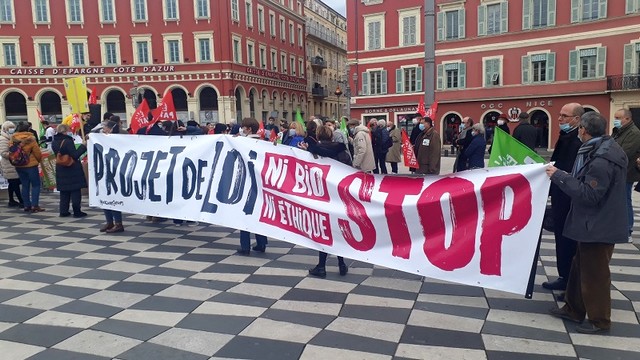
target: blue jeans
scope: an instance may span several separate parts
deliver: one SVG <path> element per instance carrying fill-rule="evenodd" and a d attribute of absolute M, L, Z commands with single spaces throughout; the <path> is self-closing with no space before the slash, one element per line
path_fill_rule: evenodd
<path fill-rule="evenodd" d="M 250 237 L 251 233 L 246 231 L 240 231 L 240 245 L 242 250 L 250 250 Z M 267 244 L 267 237 L 263 235 L 255 234 L 256 242 L 256 246 L 261 247 L 265 247 Z"/>
<path fill-rule="evenodd" d="M 122 213 L 119 211 L 104 209 L 104 213 L 107 223 L 111 223 L 109 224 L 116 223 L 122 223 Z"/>
<path fill-rule="evenodd" d="M 626 185 L 627 195 L 627 202 L 629 233 L 630 234 L 631 234 L 633 230 L 634 218 L 634 214 L 632 202 L 632 194 L 633 182 L 629 183 L 628 181 Z"/>
<path fill-rule="evenodd" d="M 22 194 L 23 202 L 25 207 L 35 207 L 39 206 L 39 199 L 41 187 L 41 182 L 39 174 L 38 166 L 22 168 L 15 168 L 19 176 L 22 187 Z"/>

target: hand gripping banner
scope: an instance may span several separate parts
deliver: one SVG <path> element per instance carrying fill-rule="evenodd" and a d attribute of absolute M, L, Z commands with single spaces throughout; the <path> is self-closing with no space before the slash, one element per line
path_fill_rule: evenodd
<path fill-rule="evenodd" d="M 256 139 L 218 135 L 190 137 L 173 137 L 91 134 L 89 142 L 89 179 L 90 205 L 129 213 L 197 221 L 246 230 L 317 250 L 428 277 L 522 294 L 526 289 L 546 203 L 549 181 L 542 164 L 474 170 L 448 176 L 414 177 L 370 175 L 330 159 L 318 158 L 303 150 Z"/>

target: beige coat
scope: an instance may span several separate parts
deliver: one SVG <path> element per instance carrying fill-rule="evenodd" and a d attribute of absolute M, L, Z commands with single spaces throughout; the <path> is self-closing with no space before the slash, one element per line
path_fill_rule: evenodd
<path fill-rule="evenodd" d="M 399 128 L 394 125 L 393 129 L 391 130 L 389 134 L 392 140 L 393 144 L 389 150 L 386 157 L 386 162 L 393 162 L 397 163 L 402 162 L 402 137 L 400 128 Z"/>
<path fill-rule="evenodd" d="M 0 134 L 0 172 L 5 179 L 15 179 L 19 178 L 15 168 L 8 160 L 9 154 L 8 150 L 10 146 L 11 140 L 10 142 L 11 135 L 3 131 Z"/>
<path fill-rule="evenodd" d="M 352 166 L 362 171 L 367 172 L 371 171 L 375 169 L 375 162 L 370 134 L 370 130 L 364 125 L 360 125 L 355 128 L 355 134 L 353 140 L 354 153 Z"/>

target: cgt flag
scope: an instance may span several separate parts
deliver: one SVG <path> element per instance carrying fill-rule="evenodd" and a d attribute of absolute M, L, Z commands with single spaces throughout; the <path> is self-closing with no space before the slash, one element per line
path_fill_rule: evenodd
<path fill-rule="evenodd" d="M 498 127 L 495 127 L 495 132 L 488 166 L 491 167 L 505 166 L 520 165 L 540 163 L 546 163 L 546 161 L 531 149 L 514 138 Z"/>
<path fill-rule="evenodd" d="M 160 103 L 156 109 L 152 110 L 153 117 L 153 121 L 148 125 L 147 129 L 147 133 L 152 127 L 155 123 L 161 121 L 177 121 L 177 115 L 173 101 L 173 97 L 171 92 L 167 92 L 163 97 Z"/>
<path fill-rule="evenodd" d="M 134 134 L 141 128 L 148 124 L 148 114 L 150 110 L 146 99 L 144 98 L 134 113 L 131 119 L 130 124 L 131 129 Z"/>
<path fill-rule="evenodd" d="M 413 168 L 419 168 L 419 164 L 417 162 L 414 151 L 413 146 L 410 141 L 405 129 L 401 129 L 402 141 L 402 148 L 404 163 L 405 166 Z"/>
<path fill-rule="evenodd" d="M 425 107 L 424 99 L 421 96 L 420 98 L 417 111 L 421 116 L 425 117 L 427 113 Z"/>
<path fill-rule="evenodd" d="M 426 112 L 423 116 L 431 118 L 432 120 L 435 119 L 435 114 L 436 116 L 438 106 L 438 102 L 436 101 L 434 101 L 434 102 Z M 423 105 L 424 107 L 424 104 Z"/>
<path fill-rule="evenodd" d="M 90 105 L 95 104 L 97 104 L 97 88 L 95 87 L 93 87 L 91 91 L 91 93 L 89 97 L 88 102 Z"/>

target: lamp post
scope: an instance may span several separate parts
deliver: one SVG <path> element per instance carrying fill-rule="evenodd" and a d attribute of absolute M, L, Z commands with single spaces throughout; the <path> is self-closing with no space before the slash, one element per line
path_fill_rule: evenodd
<path fill-rule="evenodd" d="M 129 93 L 132 99 L 132 105 L 134 109 L 138 109 L 137 108 L 141 102 L 141 98 L 140 97 L 144 95 L 144 89 L 138 87 L 140 83 L 136 80 L 135 79 L 132 83 L 133 87 L 131 88 Z"/>
<path fill-rule="evenodd" d="M 341 116 L 340 101 L 340 97 L 343 93 L 341 89 L 339 83 L 334 93 L 336 95 L 337 99 L 337 108 L 338 106 L 337 113 L 337 117 L 339 120 Z"/>
<path fill-rule="evenodd" d="M 356 97 L 358 94 L 358 75 L 357 71 L 353 73 L 352 78 L 354 82 L 354 93 Z"/>

